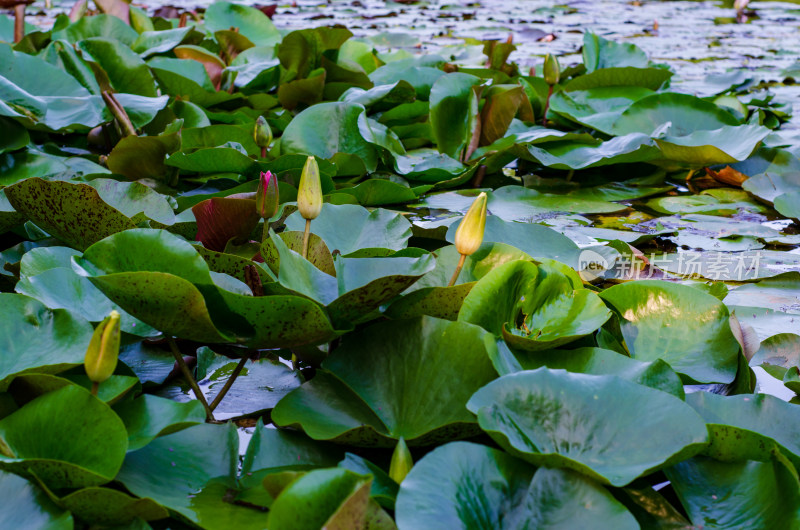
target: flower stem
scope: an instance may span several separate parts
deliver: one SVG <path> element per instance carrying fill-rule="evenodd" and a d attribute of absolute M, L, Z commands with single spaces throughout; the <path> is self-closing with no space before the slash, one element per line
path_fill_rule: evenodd
<path fill-rule="evenodd" d="M 215 397 L 208 407 L 212 412 L 218 405 L 230 389 L 238 376 L 239 376 L 244 367 L 247 360 L 248 360 L 248 356 L 244 356 L 239 362 L 234 370 L 225 383 L 223 387 Z"/>
<path fill-rule="evenodd" d="M 262 159 L 266 158 L 267 154 L 267 148 L 268 147 L 265 146 L 261 147 L 261 157 Z"/>
<path fill-rule="evenodd" d="M 309 241 L 311 220 L 306 218 L 306 221 L 303 239 L 302 253 L 302 257 L 307 259 Z"/>
<path fill-rule="evenodd" d="M 207 420 L 211 421 L 215 421 L 212 410 L 209 406 L 203 394 L 185 362 L 174 338 L 169 336 L 168 343 L 172 353 L 184 377 L 187 381 L 192 389 L 196 397 L 201 403 L 206 412 Z"/>
<path fill-rule="evenodd" d="M 91 393 L 93 396 L 97 396 L 98 394 L 99 387 L 99 383 L 93 381 L 91 389 Z"/>
<path fill-rule="evenodd" d="M 553 85 L 549 85 L 549 88 L 547 98 L 545 102 L 543 113 L 542 124 L 543 126 L 547 126 L 547 120 L 546 116 L 549 108 L 549 102 L 553 92 Z"/>
<path fill-rule="evenodd" d="M 465 262 L 467 256 L 461 253 L 459 261 L 451 278 L 447 287 L 454 286 L 457 279 L 462 269 Z"/>

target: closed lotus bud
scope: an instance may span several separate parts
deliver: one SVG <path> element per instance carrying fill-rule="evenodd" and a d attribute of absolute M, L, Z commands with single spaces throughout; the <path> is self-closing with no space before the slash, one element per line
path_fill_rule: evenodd
<path fill-rule="evenodd" d="M 545 59 L 543 70 L 544 81 L 550 86 L 558 84 L 560 79 L 560 66 L 556 57 L 552 54 L 548 54 Z"/>
<path fill-rule="evenodd" d="M 277 177 L 269 171 L 260 173 L 259 183 L 256 196 L 256 208 L 261 218 L 266 219 L 272 218 L 277 214 L 279 206 L 279 194 Z"/>
<path fill-rule="evenodd" d="M 272 141 L 273 135 L 270 127 L 266 120 L 263 116 L 259 116 L 256 121 L 254 131 L 254 139 L 257 146 L 262 149 L 268 147 Z"/>
<path fill-rule="evenodd" d="M 455 238 L 455 243 L 456 249 L 461 255 L 468 256 L 476 252 L 481 245 L 483 240 L 487 211 L 487 197 L 485 192 L 481 192 L 470 207 L 468 211 L 461 221 L 456 231 Z"/>
<path fill-rule="evenodd" d="M 116 367 L 120 348 L 120 314 L 113 309 L 110 314 L 98 325 L 93 334 L 87 349 L 84 363 L 86 372 L 89 378 L 93 383 L 98 384 L 108 379 L 113 373 Z"/>
<path fill-rule="evenodd" d="M 302 171 L 300 180 L 297 199 L 297 206 L 303 218 L 309 220 L 313 220 L 320 214 L 322 207 L 322 194 L 319 170 L 318 164 L 313 156 L 309 156 Z"/>
<path fill-rule="evenodd" d="M 397 483 L 400 484 L 411 470 L 413 466 L 413 460 L 405 440 L 401 437 L 398 442 L 392 456 L 390 464 L 389 476 Z"/>

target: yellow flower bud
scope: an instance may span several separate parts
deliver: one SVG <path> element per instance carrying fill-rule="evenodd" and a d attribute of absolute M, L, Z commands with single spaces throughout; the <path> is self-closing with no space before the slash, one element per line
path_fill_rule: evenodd
<path fill-rule="evenodd" d="M 304 166 L 300 179 L 297 200 L 297 206 L 303 218 L 307 220 L 315 219 L 321 212 L 323 202 L 319 169 L 317 162 L 313 156 L 309 156 Z"/>
<path fill-rule="evenodd" d="M 476 252 L 482 244 L 486 220 L 487 210 L 487 196 L 485 192 L 481 192 L 471 205 L 468 211 L 461 221 L 456 231 L 455 238 L 455 243 L 456 249 L 461 255 L 468 256 Z"/>
<path fill-rule="evenodd" d="M 270 127 L 266 120 L 263 116 L 259 116 L 256 121 L 254 131 L 254 140 L 257 146 L 261 148 L 265 148 L 269 146 L 273 139 L 273 135 Z"/>
<path fill-rule="evenodd" d="M 404 438 L 401 437 L 398 442 L 392 456 L 390 464 L 389 476 L 397 483 L 400 484 L 411 470 L 413 466 L 413 460 Z"/>
<path fill-rule="evenodd" d="M 88 346 L 84 362 L 87 375 L 92 382 L 98 384 L 108 379 L 113 373 L 116 367 L 120 348 L 120 315 L 116 310 L 112 310 L 110 314 L 96 328 Z"/>
<path fill-rule="evenodd" d="M 544 81 L 550 86 L 558 84 L 560 79 L 560 66 L 556 57 L 552 54 L 548 54 L 545 59 L 543 70 Z"/>

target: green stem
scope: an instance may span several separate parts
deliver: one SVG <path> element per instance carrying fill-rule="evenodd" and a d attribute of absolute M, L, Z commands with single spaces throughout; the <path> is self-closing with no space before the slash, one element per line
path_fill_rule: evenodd
<path fill-rule="evenodd" d="M 306 221 L 303 239 L 302 253 L 302 257 L 307 259 L 309 241 L 310 233 L 310 228 L 311 220 L 306 218 Z"/>
<path fill-rule="evenodd" d="M 192 389 L 196 397 L 201 403 L 206 412 L 207 420 L 212 421 L 216 421 L 213 415 L 213 411 L 210 407 L 187 365 L 186 364 L 174 338 L 169 336 L 168 343 L 172 353 L 184 377 L 187 381 Z"/>
<path fill-rule="evenodd" d="M 135 136 L 137 135 L 134 127 L 127 113 L 120 103 L 116 99 L 113 94 L 108 91 L 103 91 L 101 95 L 107 107 L 118 123 L 122 132 L 122 136 Z"/>
<path fill-rule="evenodd" d="M 461 253 L 459 261 L 455 270 L 449 282 L 448 287 L 454 286 L 457 279 L 463 267 L 465 260 L 467 256 Z"/>
<path fill-rule="evenodd" d="M 93 381 L 91 389 L 91 393 L 93 396 L 97 396 L 98 394 L 99 387 L 99 383 Z"/>
<path fill-rule="evenodd" d="M 548 93 L 544 107 L 543 114 L 542 125 L 546 127 L 547 125 L 547 120 L 546 116 L 549 108 L 549 102 L 553 92 L 553 85 L 549 85 L 549 88 Z"/>
<path fill-rule="evenodd" d="M 244 367 L 249 356 L 244 356 L 239 362 L 219 393 L 215 396 L 214 400 L 210 403 L 209 408 L 212 412 L 216 408 L 232 386 L 236 379 L 240 374 Z"/>
<path fill-rule="evenodd" d="M 566 178 L 567 183 L 568 182 L 572 182 L 571 181 L 574 175 L 575 171 L 574 169 L 570 169 Z"/>

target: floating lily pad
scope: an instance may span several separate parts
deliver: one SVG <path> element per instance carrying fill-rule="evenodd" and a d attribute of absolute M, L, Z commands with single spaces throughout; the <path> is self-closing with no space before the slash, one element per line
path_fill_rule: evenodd
<path fill-rule="evenodd" d="M 599 295 L 610 305 L 620 317 L 621 333 L 631 357 L 646 361 L 663 359 L 679 373 L 699 382 L 731 382 L 735 376 L 739 346 L 730 329 L 728 310 L 717 298 L 687 286 L 653 280 L 643 280 L 610 287 Z"/>
<path fill-rule="evenodd" d="M 0 421 L 0 439 L 4 443 L 0 452 L 0 468 L 22 474 L 33 473 L 51 488 L 70 488 L 99 485 L 111 481 L 119 470 L 127 448 L 127 434 L 121 421 L 108 406 L 77 385 L 70 385 L 38 397 Z M 66 436 L 70 443 L 62 443 Z"/>
<path fill-rule="evenodd" d="M 423 317 L 418 319 L 380 323 L 348 337 L 323 363 L 315 378 L 288 395 L 273 410 L 272 419 L 279 426 L 299 425 L 311 438 L 361 446 L 393 447 L 401 435 L 412 445 L 426 445 L 442 440 L 460 438 L 476 432 L 474 420 L 463 407 L 469 394 L 496 376 L 486 351 L 495 344 L 481 328 L 469 324 Z M 381 348 L 382 355 L 373 355 L 374 347 Z"/>
<path fill-rule="evenodd" d="M 568 470 L 540 468 L 537 472 L 530 464 L 493 448 L 466 442 L 454 442 L 433 450 L 417 463 L 403 482 L 397 500 L 396 519 L 400 530 L 431 530 L 444 527 L 454 529 L 531 527 L 542 528 L 559 528 L 567 521 L 585 528 L 597 527 L 598 522 L 621 529 L 639 528 L 633 516 L 601 486 L 589 479 Z"/>
<path fill-rule="evenodd" d="M 59 507 L 38 488 L 34 484 L 15 474 L 0 471 L 0 494 L 5 501 L 7 506 L 14 506 L 13 510 L 3 510 L 0 516 L 0 526 L 7 528 L 45 528 L 49 530 L 72 530 L 74 526 L 73 516 L 66 510 Z"/>
<path fill-rule="evenodd" d="M 82 363 L 92 334 L 92 327 L 88 322 L 63 309 L 50 310 L 38 301 L 23 295 L 2 293 L 0 297 L 0 312 L 2 312 L 2 345 L 1 349 L 6 353 L 0 357 L 0 389 L 6 389 L 12 375 L 29 372 L 44 373 L 57 373 Z"/>
<path fill-rule="evenodd" d="M 684 402 L 673 396 L 614 376 L 573 374 L 564 371 L 541 369 L 506 375 L 482 388 L 470 400 L 466 407 L 477 415 L 480 426 L 508 451 L 536 465 L 573 469 L 605 484 L 624 486 L 636 478 L 699 453 L 706 445 L 708 434 L 703 420 Z"/>

